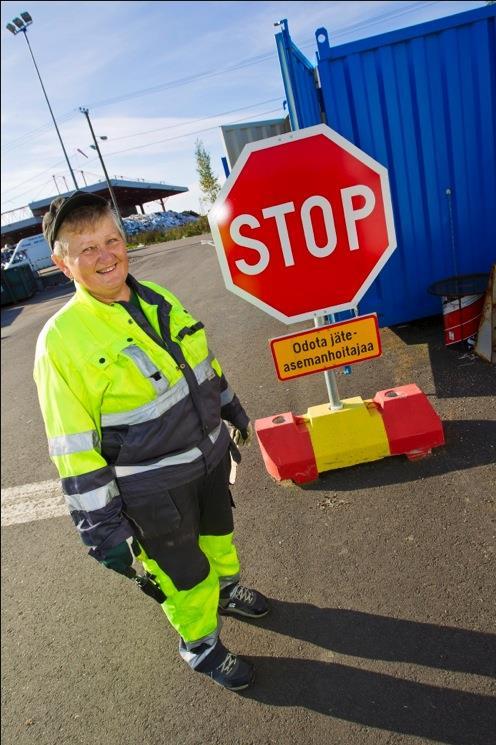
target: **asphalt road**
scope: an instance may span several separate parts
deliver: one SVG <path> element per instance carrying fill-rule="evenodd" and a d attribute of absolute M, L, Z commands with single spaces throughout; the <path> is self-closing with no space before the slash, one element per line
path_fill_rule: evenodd
<path fill-rule="evenodd" d="M 177 656 L 177 639 L 158 606 L 126 580 L 104 569 L 87 556 L 59 500 L 48 518 L 41 508 L 49 501 L 44 484 L 57 478 L 49 457 L 31 375 L 35 340 L 45 320 L 71 295 L 71 284 L 50 288 L 24 304 L 2 309 L 2 486 L 7 514 L 13 515 L 2 529 L 2 730 L 7 744 L 67 745 L 417 745 L 433 741 L 450 745 L 493 745 L 496 742 L 496 617 L 495 522 L 496 473 L 495 369 L 471 355 L 443 348 L 441 318 L 382 331 L 383 357 L 354 367 L 351 377 L 337 376 L 341 397 L 373 397 L 376 390 L 416 382 L 429 397 L 445 424 L 446 444 L 427 459 L 411 462 L 395 457 L 324 474 L 315 483 L 302 487 L 277 485 L 267 474 L 257 444 L 245 451 L 234 489 L 237 542 L 246 583 L 272 597 L 272 613 L 256 624 L 227 618 L 222 626 L 225 645 L 251 659 L 257 667 L 256 683 L 243 694 L 230 693 L 191 672 Z M 206 324 L 211 343 L 229 379 L 253 419 L 289 411 L 301 414 L 310 406 L 327 401 L 323 375 L 312 375 L 287 383 L 278 382 L 267 341 L 291 330 L 225 290 L 213 247 L 199 238 L 142 249 L 131 256 L 131 271 L 139 279 L 152 279 L 167 286 Z M 38 502 L 41 512 L 7 513 L 15 499 Z"/>

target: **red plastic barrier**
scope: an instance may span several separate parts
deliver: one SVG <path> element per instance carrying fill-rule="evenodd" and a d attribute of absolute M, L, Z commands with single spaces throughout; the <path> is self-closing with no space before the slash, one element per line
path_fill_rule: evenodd
<path fill-rule="evenodd" d="M 255 429 L 264 461 L 268 472 L 274 478 L 278 480 L 291 480 L 297 483 L 304 483 L 318 479 L 318 472 L 310 437 L 304 420 L 300 417 L 295 416 L 290 412 L 255 420 Z"/>
<path fill-rule="evenodd" d="M 380 409 L 388 438 L 392 455 L 406 454 L 408 458 L 412 460 L 421 458 L 430 453 L 432 448 L 445 444 L 444 434 L 441 420 L 424 393 L 414 384 L 411 384 L 377 392 L 373 400 Z"/>

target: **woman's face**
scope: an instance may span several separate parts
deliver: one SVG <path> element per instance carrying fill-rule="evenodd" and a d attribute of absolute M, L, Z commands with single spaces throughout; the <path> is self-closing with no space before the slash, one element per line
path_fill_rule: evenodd
<path fill-rule="evenodd" d="M 128 271 L 128 257 L 126 244 L 111 216 L 104 216 L 91 224 L 87 224 L 81 230 L 65 229 L 63 224 L 57 239 L 69 242 L 68 252 L 62 257 L 54 255 L 53 260 L 68 277 L 72 278 L 88 290 L 90 294 L 100 301 L 108 303 L 120 300 L 128 301 L 130 297 L 130 290 L 126 282 Z"/>

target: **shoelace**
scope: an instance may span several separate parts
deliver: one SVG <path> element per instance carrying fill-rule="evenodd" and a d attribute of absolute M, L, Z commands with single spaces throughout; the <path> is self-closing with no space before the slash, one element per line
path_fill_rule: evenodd
<path fill-rule="evenodd" d="M 217 669 L 224 674 L 229 675 L 233 668 L 236 662 L 237 657 L 229 652 L 223 661 L 220 665 L 219 665 Z"/>
<path fill-rule="evenodd" d="M 254 592 L 247 588 L 241 585 L 238 585 L 235 590 L 231 596 L 231 600 L 238 599 L 250 605 L 254 602 L 255 598 Z"/>

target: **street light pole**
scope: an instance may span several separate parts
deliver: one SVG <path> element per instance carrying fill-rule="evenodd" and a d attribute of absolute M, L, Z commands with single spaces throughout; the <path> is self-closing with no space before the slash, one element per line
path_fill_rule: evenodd
<path fill-rule="evenodd" d="M 89 115 L 89 109 L 80 106 L 79 111 L 84 114 L 87 120 L 93 140 L 95 149 L 99 157 L 100 161 L 111 197 L 114 209 L 122 226 L 122 220 L 120 212 L 114 192 L 105 166 L 101 152 L 99 148 L 97 139 L 94 132 Z"/>
<path fill-rule="evenodd" d="M 29 13 L 23 12 L 20 19 L 17 17 L 13 19 L 12 23 L 8 23 L 5 27 L 15 35 L 20 32 L 23 32 L 31 56 L 45 97 L 56 131 L 70 172 L 75 186 L 76 190 L 79 188 L 71 165 L 61 137 L 49 100 L 28 38 L 27 33 L 27 27 L 32 24 L 32 19 Z"/>

